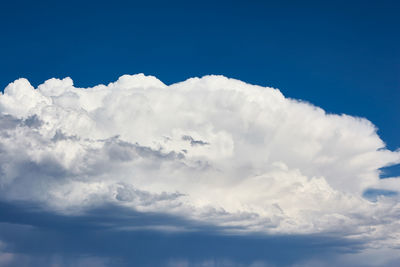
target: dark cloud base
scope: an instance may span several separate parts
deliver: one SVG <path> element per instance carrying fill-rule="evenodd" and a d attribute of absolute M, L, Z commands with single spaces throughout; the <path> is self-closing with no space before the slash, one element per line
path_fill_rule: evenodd
<path fill-rule="evenodd" d="M 286 266 L 316 258 L 329 258 L 337 254 L 358 252 L 361 248 L 361 244 L 342 239 L 316 235 L 300 236 L 275 236 L 249 235 L 243 236 L 222 234 L 217 228 L 205 225 L 201 225 L 174 217 L 161 214 L 140 213 L 125 208 L 113 206 L 94 208 L 79 216 L 71 216 L 59 215 L 41 210 L 38 206 L 27 203 L 12 204 L 2 201 L 0 205 L 0 239 L 7 245 L 2 251 L 19 255 L 8 266 L 49 266 L 56 261 L 62 266 L 78 266 L 77 261 L 84 258 L 93 259 L 84 265 L 99 266 L 99 261 L 108 266 L 164 266 L 168 263 L 181 260 L 189 262 L 198 262 L 211 261 L 215 263 L 228 261 L 245 266 L 257 261 L 266 262 L 273 265 Z M 141 230 L 140 228 L 150 226 L 172 226 L 195 230 L 183 232 L 170 232 L 151 230 Z"/>

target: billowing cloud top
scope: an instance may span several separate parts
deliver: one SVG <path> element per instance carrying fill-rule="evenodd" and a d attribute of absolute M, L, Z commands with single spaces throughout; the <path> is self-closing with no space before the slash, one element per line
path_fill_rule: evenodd
<path fill-rule="evenodd" d="M 374 125 L 365 119 L 344 115 L 326 114 L 323 110 L 308 103 L 286 98 L 276 89 L 251 85 L 221 76 L 209 76 L 194 78 L 168 86 L 154 77 L 139 74 L 122 76 L 116 82 L 89 88 L 75 88 L 70 78 L 49 80 L 34 89 L 26 79 L 20 79 L 7 86 L 0 98 L 0 196 L 3 201 L 27 200 L 38 203 L 48 210 L 73 216 L 91 207 L 109 204 L 119 205 L 143 212 L 157 212 L 175 215 L 197 222 L 213 225 L 224 231 L 242 232 L 262 232 L 268 234 L 306 234 L 310 233 L 339 234 L 344 237 L 374 240 L 374 244 L 400 245 L 399 219 L 400 207 L 397 192 L 400 188 L 400 181 L 395 178 L 379 179 L 379 168 L 400 163 L 400 151 L 389 151 L 377 134 Z M 374 199 L 365 197 L 365 192 L 377 192 Z"/>

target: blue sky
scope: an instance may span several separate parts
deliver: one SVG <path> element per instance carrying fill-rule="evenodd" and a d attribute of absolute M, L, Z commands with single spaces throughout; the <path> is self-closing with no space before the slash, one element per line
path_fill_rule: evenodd
<path fill-rule="evenodd" d="M 346 158 L 363 150 L 340 151 L 333 155 L 355 162 L 361 158 L 367 163 L 338 170 L 342 163 L 338 162 L 332 167 L 316 167 L 302 161 L 304 157 L 286 157 L 272 147 L 276 160 L 286 165 L 278 168 L 299 169 L 305 177 L 326 176 L 327 183 L 340 192 L 368 196 L 375 201 L 380 194 L 398 202 L 397 183 L 389 178 L 400 175 L 399 166 L 382 168 L 395 162 L 395 150 L 400 148 L 400 33 L 400 5 L 398 1 L 158 1 L 9 1 L 0 3 L 0 89 L 19 78 L 27 78 L 34 88 L 49 79 L 71 77 L 75 87 L 87 88 L 116 81 L 121 75 L 142 73 L 154 76 L 168 86 L 190 78 L 213 74 L 241 80 L 245 83 L 278 88 L 286 98 L 300 99 L 322 108 L 329 114 L 345 114 L 366 118 L 378 128 L 378 134 L 389 149 L 379 155 L 379 142 L 370 125 L 343 119 L 343 134 L 319 145 L 326 148 L 321 161 L 333 156 L 326 151 L 336 151 L 329 143 L 366 145 L 365 151 L 378 154 L 370 157 Z M 206 221 L 198 220 L 197 213 L 187 215 L 186 210 L 171 214 L 162 213 L 151 205 L 151 213 L 145 212 L 147 200 L 157 202 L 165 196 L 152 191 L 148 185 L 134 189 L 125 184 L 125 162 L 139 156 L 150 162 L 134 170 L 144 175 L 158 175 L 143 169 L 165 161 L 170 165 L 158 173 L 169 175 L 174 165 L 167 160 L 179 160 L 193 153 L 208 159 L 202 168 L 219 163 L 226 151 L 215 150 L 203 155 L 202 148 L 188 145 L 189 149 L 161 151 L 151 145 L 144 136 L 128 134 L 143 125 L 132 121 L 133 128 L 123 128 L 131 122 L 115 111 L 131 105 L 115 94 L 103 113 L 96 113 L 97 125 L 103 125 L 92 137 L 102 144 L 109 162 L 100 161 L 90 172 L 78 174 L 49 155 L 31 156 L 38 151 L 46 150 L 42 141 L 31 141 L 40 148 L 25 152 L 24 142 L 15 129 L 23 128 L 29 137 L 48 123 L 60 126 L 58 137 L 66 142 L 87 139 L 85 128 L 70 129 L 71 121 L 47 121 L 45 109 L 27 109 L 36 99 L 25 98 L 27 102 L 0 102 L 2 137 L 12 136 L 21 147 L 17 149 L 5 143 L 0 146 L 2 185 L 8 196 L 0 198 L 0 266 L 43 266 L 50 262 L 68 266 L 93 265 L 118 266 L 211 265 L 217 266 L 267 264 L 282 266 L 300 264 L 319 266 L 326 258 L 335 264 L 359 263 L 362 267 L 365 239 L 348 239 L 347 235 L 334 230 L 287 233 L 282 230 L 275 235 L 226 233 L 223 217 L 207 217 Z M 95 175 L 96 182 L 108 171 L 100 168 L 102 164 L 116 171 L 122 185 L 106 185 L 115 189 L 120 199 L 135 197 L 142 202 L 134 209 L 90 199 L 83 212 L 71 212 L 78 204 L 65 207 L 48 197 L 40 198 L 41 190 L 53 190 L 54 181 L 74 181 Z M 357 191 L 360 183 L 329 180 L 337 175 L 356 180 L 362 176 L 375 177 L 377 169 L 383 169 L 388 185 Z M 209 133 L 199 129 L 190 129 L 191 139 L 213 145 L 234 132 Z M 385 250 L 371 253 L 387 260 L 376 264 L 395 265 L 397 258 Z M 253 132 L 246 133 L 244 141 L 250 147 L 258 142 L 261 134 L 255 127 Z M 326 136 L 341 127 L 326 117 Z M 142 228 L 148 225 L 186 229 L 176 232 Z M 307 108 L 293 105 L 292 114 L 315 114 Z M 67 88 L 69 80 L 59 84 L 50 82 L 46 88 Z M 158 82 L 139 78 L 142 86 L 161 86 Z M 257 157 L 264 154 L 243 149 L 245 158 Z M 107 118 L 123 118 L 113 128 L 105 122 Z M 296 126 L 302 129 L 317 129 L 318 122 Z M 115 89 L 138 81 L 121 79 Z M 138 114 L 148 107 L 139 103 L 132 114 Z M 245 166 L 264 166 L 262 162 L 255 159 Z M 213 81 L 205 79 L 199 86 L 212 87 Z M 284 135 L 276 145 L 292 141 Z M 215 97 L 215 103 L 226 98 L 222 93 Z M 178 188 L 197 194 L 186 185 Z M 215 123 L 224 127 L 229 123 L 222 120 Z M 66 97 L 59 106 L 70 105 Z M 245 191 L 254 189 L 253 185 L 247 183 Z M 198 110 L 207 103 L 192 105 Z M 81 116 L 71 120 L 80 125 Z M 32 188 L 23 198 L 25 187 Z M 318 144 L 324 138 L 317 136 L 315 140 Z M 347 139 L 347 132 L 357 137 Z M 50 89 L 42 94 L 49 98 Z M 205 177 L 200 171 L 193 176 Z M 187 100 L 197 97 L 179 96 Z M 165 197 L 175 201 L 172 194 Z M 224 84 L 224 79 L 213 82 Z M 393 222 L 399 218 L 390 215 Z M 9 170 L 14 166 L 17 174 Z M 142 129 L 152 130 L 146 125 Z M 199 123 L 203 120 L 192 118 Z"/>
<path fill-rule="evenodd" d="M 2 2 L 1 15 L 1 88 L 18 78 L 26 76 L 35 86 L 50 78 L 71 76 L 77 86 L 85 87 L 113 81 L 123 74 L 143 73 L 154 75 L 167 84 L 206 74 L 220 74 L 255 84 L 279 88 L 286 96 L 308 101 L 324 108 L 329 112 L 350 114 L 369 118 L 379 129 L 384 141 L 393 149 L 400 147 L 398 135 L 400 122 L 400 112 L 396 103 L 400 93 L 400 53 L 399 20 L 398 13 L 399 5 L 397 1 L 337 1 L 328 3 L 317 1 L 290 2 L 270 1 L 203 1 L 199 2 L 177 1 L 112 1 L 71 1 L 65 2 L 43 1 Z"/>

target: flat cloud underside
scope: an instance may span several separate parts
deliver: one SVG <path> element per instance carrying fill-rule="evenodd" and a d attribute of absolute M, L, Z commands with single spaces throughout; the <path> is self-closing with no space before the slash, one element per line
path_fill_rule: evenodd
<path fill-rule="evenodd" d="M 6 87 L 0 98 L 0 195 L 2 201 L 32 201 L 41 205 L 47 210 L 73 216 L 91 208 L 111 204 L 141 212 L 165 213 L 191 220 L 210 224 L 235 233 L 260 232 L 271 234 L 298 234 L 323 233 L 372 240 L 377 244 L 399 245 L 400 236 L 398 219 L 400 214 L 399 196 L 400 183 L 396 177 L 379 179 L 380 168 L 400 163 L 400 151 L 388 151 L 372 123 L 365 119 L 343 115 L 327 114 L 321 109 L 310 104 L 286 98 L 276 89 L 251 85 L 221 76 L 206 76 L 167 86 L 153 76 L 123 75 L 114 83 L 87 88 L 75 88 L 70 78 L 49 80 L 35 89 L 24 79 L 20 79 Z M 378 192 L 373 199 L 365 197 L 372 192 Z"/>

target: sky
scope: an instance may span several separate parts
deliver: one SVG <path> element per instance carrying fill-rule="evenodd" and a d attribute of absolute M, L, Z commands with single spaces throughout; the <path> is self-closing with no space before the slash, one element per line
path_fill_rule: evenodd
<path fill-rule="evenodd" d="M 400 4 L 396 1 L 167 1 L 8 1 L 0 4 L 0 205 L 0 266 L 399 266 L 400 173 L 400 110 L 397 102 L 400 98 Z"/>

